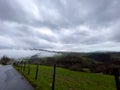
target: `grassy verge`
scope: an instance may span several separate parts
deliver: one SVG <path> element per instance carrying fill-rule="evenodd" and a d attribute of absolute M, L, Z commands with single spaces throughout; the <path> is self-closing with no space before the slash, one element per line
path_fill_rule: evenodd
<path fill-rule="evenodd" d="M 55 90 L 116 90 L 115 85 L 114 77 L 109 75 L 97 74 L 81 72 L 72 71 L 65 69 L 61 68 L 57 68 L 56 73 L 56 79 L 55 86 Z M 17 67 L 15 67 L 20 73 L 24 75 L 27 79 L 35 88 L 35 90 L 51 90 L 52 77 L 53 71 L 53 67 L 47 66 L 39 66 L 38 78 L 39 79 L 35 80 L 35 75 L 36 67 L 35 65 L 31 65 L 31 71 L 29 76 L 28 74 L 28 70 L 26 67 L 25 71 L 24 71 Z"/>

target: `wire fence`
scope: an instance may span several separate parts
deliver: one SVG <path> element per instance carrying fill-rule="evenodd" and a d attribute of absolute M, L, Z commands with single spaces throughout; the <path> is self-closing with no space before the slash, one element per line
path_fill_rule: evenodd
<path fill-rule="evenodd" d="M 14 63 L 14 67 L 15 66 L 22 70 L 27 72 L 28 75 L 32 74 L 31 73 L 31 67 L 32 63 L 31 65 L 28 61 L 28 63 L 24 61 L 20 61 L 22 62 L 18 62 Z M 53 67 L 53 72 L 52 81 L 51 84 L 52 82 L 51 90 L 55 90 L 55 84 L 56 70 L 56 64 L 54 64 Z M 38 79 L 39 67 L 40 65 L 39 64 L 35 64 L 36 66 L 35 74 L 34 75 L 34 79 L 37 80 Z"/>
<path fill-rule="evenodd" d="M 24 61 L 20 61 L 22 62 L 17 62 L 13 64 L 18 67 L 20 69 L 27 72 L 28 75 L 32 74 L 31 73 L 31 67 L 32 63 L 31 65 L 28 61 L 28 63 Z M 115 79 L 116 86 L 116 90 L 120 90 L 120 81 L 119 76 L 120 78 L 120 73 L 118 68 L 114 68 L 112 72 L 113 75 Z M 51 90 L 55 90 L 55 85 L 56 71 L 56 64 L 54 64 L 53 67 L 53 74 L 51 84 L 52 82 Z M 37 80 L 38 78 L 39 68 L 39 64 L 35 64 L 36 66 L 35 74 L 34 75 L 34 79 Z"/>

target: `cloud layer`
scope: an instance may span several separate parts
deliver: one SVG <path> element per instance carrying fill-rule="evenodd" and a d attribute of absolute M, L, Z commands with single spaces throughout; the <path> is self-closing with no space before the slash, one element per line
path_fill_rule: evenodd
<path fill-rule="evenodd" d="M 119 30 L 120 22 L 120 1 L 118 0 L 86 0 L 11 0 L 0 0 L 0 49 L 15 48 L 39 48 L 52 50 L 71 51 L 79 51 L 77 52 L 86 51 L 97 51 L 101 50 L 116 51 L 120 51 L 120 28 Z"/>

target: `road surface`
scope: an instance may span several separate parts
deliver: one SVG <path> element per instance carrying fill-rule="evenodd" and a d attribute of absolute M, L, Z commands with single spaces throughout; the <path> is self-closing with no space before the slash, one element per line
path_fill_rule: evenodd
<path fill-rule="evenodd" d="M 23 76 L 22 76 L 10 65 L 8 65 L 4 66 L 0 65 L 0 90 L 34 90 L 32 86 L 25 80 Z"/>

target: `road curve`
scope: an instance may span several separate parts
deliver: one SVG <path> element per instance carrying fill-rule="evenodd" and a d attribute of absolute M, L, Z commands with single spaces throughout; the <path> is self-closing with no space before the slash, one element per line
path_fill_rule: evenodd
<path fill-rule="evenodd" d="M 21 76 L 11 65 L 1 66 L 0 64 L 0 90 L 34 90 L 34 88 L 25 80 L 23 76 Z"/>

